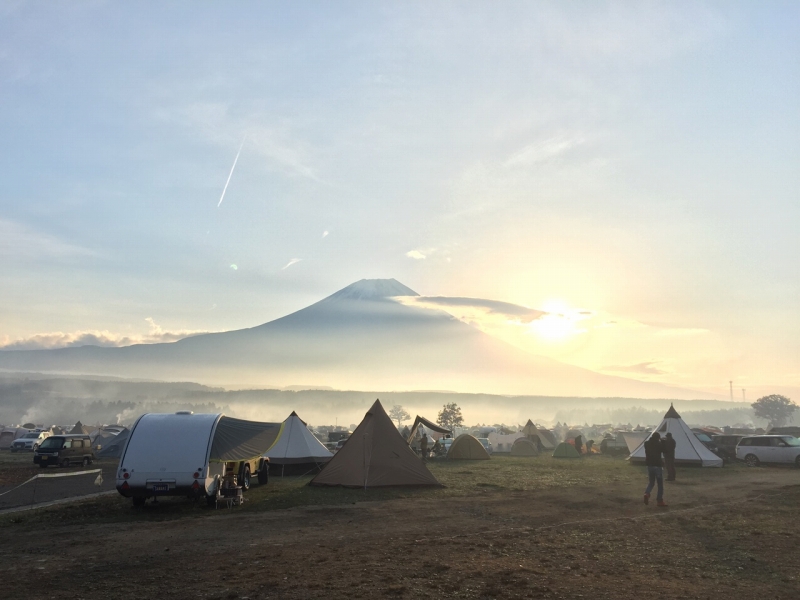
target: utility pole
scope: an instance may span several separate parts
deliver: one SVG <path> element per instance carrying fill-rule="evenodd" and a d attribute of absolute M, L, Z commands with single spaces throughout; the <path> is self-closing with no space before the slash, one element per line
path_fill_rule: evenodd
<path fill-rule="evenodd" d="M 730 389 L 730 401 L 733 402 L 733 395 L 732 380 L 729 381 Z"/>

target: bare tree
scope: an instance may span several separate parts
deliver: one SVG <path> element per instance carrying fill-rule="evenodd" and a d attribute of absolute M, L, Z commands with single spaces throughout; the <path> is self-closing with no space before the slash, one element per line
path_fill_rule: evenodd
<path fill-rule="evenodd" d="M 398 428 L 402 427 L 402 423 L 410 419 L 410 414 L 400 405 L 394 405 L 388 412 L 390 418 L 398 423 Z"/>

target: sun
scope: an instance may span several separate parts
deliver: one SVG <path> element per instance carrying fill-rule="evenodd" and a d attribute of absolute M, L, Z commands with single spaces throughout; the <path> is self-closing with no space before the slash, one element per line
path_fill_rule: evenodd
<path fill-rule="evenodd" d="M 563 300 L 549 300 L 542 307 L 546 314 L 530 323 L 530 331 L 543 340 L 553 342 L 565 341 L 584 331 L 576 324 L 585 317 L 585 313 L 569 307 Z"/>

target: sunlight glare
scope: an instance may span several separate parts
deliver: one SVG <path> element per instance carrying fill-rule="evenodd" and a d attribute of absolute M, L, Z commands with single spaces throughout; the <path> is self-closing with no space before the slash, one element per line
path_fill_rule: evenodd
<path fill-rule="evenodd" d="M 571 308 L 562 300 L 554 299 L 544 303 L 542 308 L 547 314 L 534 321 L 530 324 L 530 331 L 543 340 L 554 342 L 563 341 L 585 331 L 576 326 L 577 322 L 586 317 L 580 312 Z"/>

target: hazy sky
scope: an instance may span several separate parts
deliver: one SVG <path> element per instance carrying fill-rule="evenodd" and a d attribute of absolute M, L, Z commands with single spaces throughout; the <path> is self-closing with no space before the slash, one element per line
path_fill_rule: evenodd
<path fill-rule="evenodd" d="M 87 332 L 105 340 L 154 341 L 193 331 L 227 330 L 260 324 L 307 305 L 360 278 L 395 278 L 424 295 L 499 300 L 550 313 L 528 322 L 456 303 L 455 313 L 524 348 L 600 371 L 727 392 L 727 381 L 754 390 L 761 386 L 800 387 L 800 241 L 800 113 L 800 6 L 795 2 L 403 2 L 137 3 L 75 2 L 5 2 L 0 8 L 0 345 L 37 338 L 45 345 L 79 339 Z"/>

